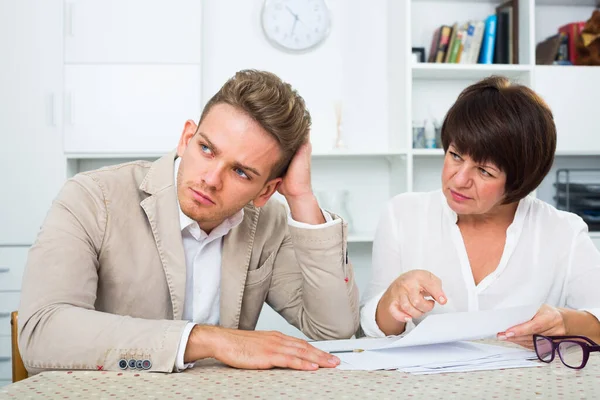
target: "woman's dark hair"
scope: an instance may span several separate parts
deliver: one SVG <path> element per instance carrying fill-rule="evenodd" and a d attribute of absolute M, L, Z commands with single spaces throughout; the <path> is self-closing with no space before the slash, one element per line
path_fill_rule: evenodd
<path fill-rule="evenodd" d="M 441 133 L 444 152 L 452 145 L 459 153 L 467 155 L 479 163 L 491 162 L 500 168 L 506 175 L 506 179 L 504 204 L 519 201 L 537 188 L 549 171 L 553 163 L 556 146 L 556 129 L 552 113 L 546 103 L 531 89 L 523 85 L 511 83 L 506 77 L 492 76 L 467 87 L 460 95 L 445 117 Z"/>

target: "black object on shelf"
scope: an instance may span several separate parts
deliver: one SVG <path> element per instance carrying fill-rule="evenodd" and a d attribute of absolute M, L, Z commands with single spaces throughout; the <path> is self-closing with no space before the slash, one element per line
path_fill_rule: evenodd
<path fill-rule="evenodd" d="M 600 169 L 596 168 L 570 168 L 556 170 L 555 195 L 554 199 L 558 209 L 572 212 L 580 216 L 587 224 L 590 231 L 600 231 Z"/>

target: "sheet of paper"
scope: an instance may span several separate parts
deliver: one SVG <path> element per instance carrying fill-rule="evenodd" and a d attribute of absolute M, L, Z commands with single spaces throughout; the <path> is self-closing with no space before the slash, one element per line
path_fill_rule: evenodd
<path fill-rule="evenodd" d="M 539 309 L 539 305 L 524 306 L 494 310 L 437 314 L 429 315 L 411 331 L 404 335 L 397 337 L 352 339 L 346 340 L 322 341 L 311 342 L 312 345 L 326 352 L 339 352 L 352 351 L 358 349 L 367 350 L 444 343 L 489 338 L 513 326 L 530 320 Z"/>
<path fill-rule="evenodd" d="M 400 369 L 404 372 L 418 375 L 446 373 L 479 371 L 503 369 L 538 367 L 545 365 L 539 362 L 523 360 L 519 361 L 510 360 L 508 361 L 501 361 L 463 365 L 454 367 L 434 368 L 429 368 L 417 367 Z"/>
<path fill-rule="evenodd" d="M 388 348 L 442 343 L 489 338 L 495 337 L 498 332 L 502 332 L 511 327 L 528 321 L 533 317 L 539 308 L 539 304 L 526 306 L 484 311 L 450 313 L 429 315 L 411 331 L 406 335 L 387 345 Z"/>

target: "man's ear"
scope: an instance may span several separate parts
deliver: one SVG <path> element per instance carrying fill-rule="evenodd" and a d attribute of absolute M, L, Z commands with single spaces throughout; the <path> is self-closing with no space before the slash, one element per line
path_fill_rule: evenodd
<path fill-rule="evenodd" d="M 263 207 L 271 197 L 276 191 L 282 181 L 281 177 L 270 180 L 267 182 L 257 197 L 253 201 L 254 207 Z"/>
<path fill-rule="evenodd" d="M 177 148 L 177 156 L 182 157 L 186 149 L 188 144 L 191 139 L 195 134 L 197 130 L 197 124 L 192 120 L 187 120 L 184 125 L 183 131 L 179 140 Z"/>

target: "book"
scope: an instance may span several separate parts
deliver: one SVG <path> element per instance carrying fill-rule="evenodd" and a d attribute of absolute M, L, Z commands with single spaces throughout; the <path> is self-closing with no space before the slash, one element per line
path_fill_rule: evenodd
<path fill-rule="evenodd" d="M 557 52 L 556 58 L 555 60 L 560 62 L 567 61 L 570 63 L 569 58 L 568 40 L 568 36 L 566 33 L 560 32 L 562 33 L 558 33 L 559 39 L 559 46 Z"/>
<path fill-rule="evenodd" d="M 444 63 L 445 55 L 448 50 L 448 46 L 449 42 L 452 32 L 452 27 L 444 25 L 440 29 L 440 33 L 439 44 L 437 48 L 437 53 L 435 59 L 435 63 Z"/>
<path fill-rule="evenodd" d="M 468 27 L 463 37 L 463 47 L 462 52 L 460 58 L 460 64 L 466 64 L 470 63 L 470 59 L 469 55 L 470 53 L 474 35 L 475 31 L 475 25 L 473 21 L 468 21 Z"/>
<path fill-rule="evenodd" d="M 457 32 L 458 34 L 458 23 L 455 23 L 452 28 L 452 34 L 449 42 L 444 61 L 445 63 L 449 63 L 450 62 L 451 54 L 452 49 L 456 42 Z"/>
<path fill-rule="evenodd" d="M 568 60 L 574 65 L 576 64 L 577 53 L 576 48 L 576 44 L 579 36 L 585 25 L 585 20 L 580 22 L 575 22 L 564 25 L 559 27 L 558 32 L 566 34 L 568 37 L 568 50 L 569 56 Z"/>
<path fill-rule="evenodd" d="M 496 36 L 497 17 L 495 14 L 487 17 L 485 24 L 485 30 L 483 39 L 482 43 L 482 47 L 479 58 L 479 63 L 484 64 L 492 64 L 494 61 L 494 55 Z"/>
<path fill-rule="evenodd" d="M 518 64 L 519 60 L 518 53 L 519 55 L 519 16 L 518 12 L 519 6 L 519 0 L 511 0 L 500 5 L 496 8 L 497 22 L 497 32 L 495 48 L 496 52 L 494 60 L 494 63 L 507 64 Z"/>
<path fill-rule="evenodd" d="M 441 27 L 435 30 L 434 33 L 431 44 L 430 49 L 428 60 L 429 63 L 435 62 L 435 59 L 439 42 L 441 31 Z"/>
<path fill-rule="evenodd" d="M 449 63 L 458 63 L 460 60 L 460 56 L 462 52 L 463 44 L 463 38 L 467 30 L 467 26 L 463 25 L 457 27 L 457 30 L 455 38 L 451 45 L 450 52 Z"/>
<path fill-rule="evenodd" d="M 479 55 L 481 50 L 483 38 L 485 27 L 485 23 L 482 21 L 475 21 L 475 27 L 474 34 L 472 44 L 469 53 L 469 62 L 473 64 L 478 64 Z"/>

